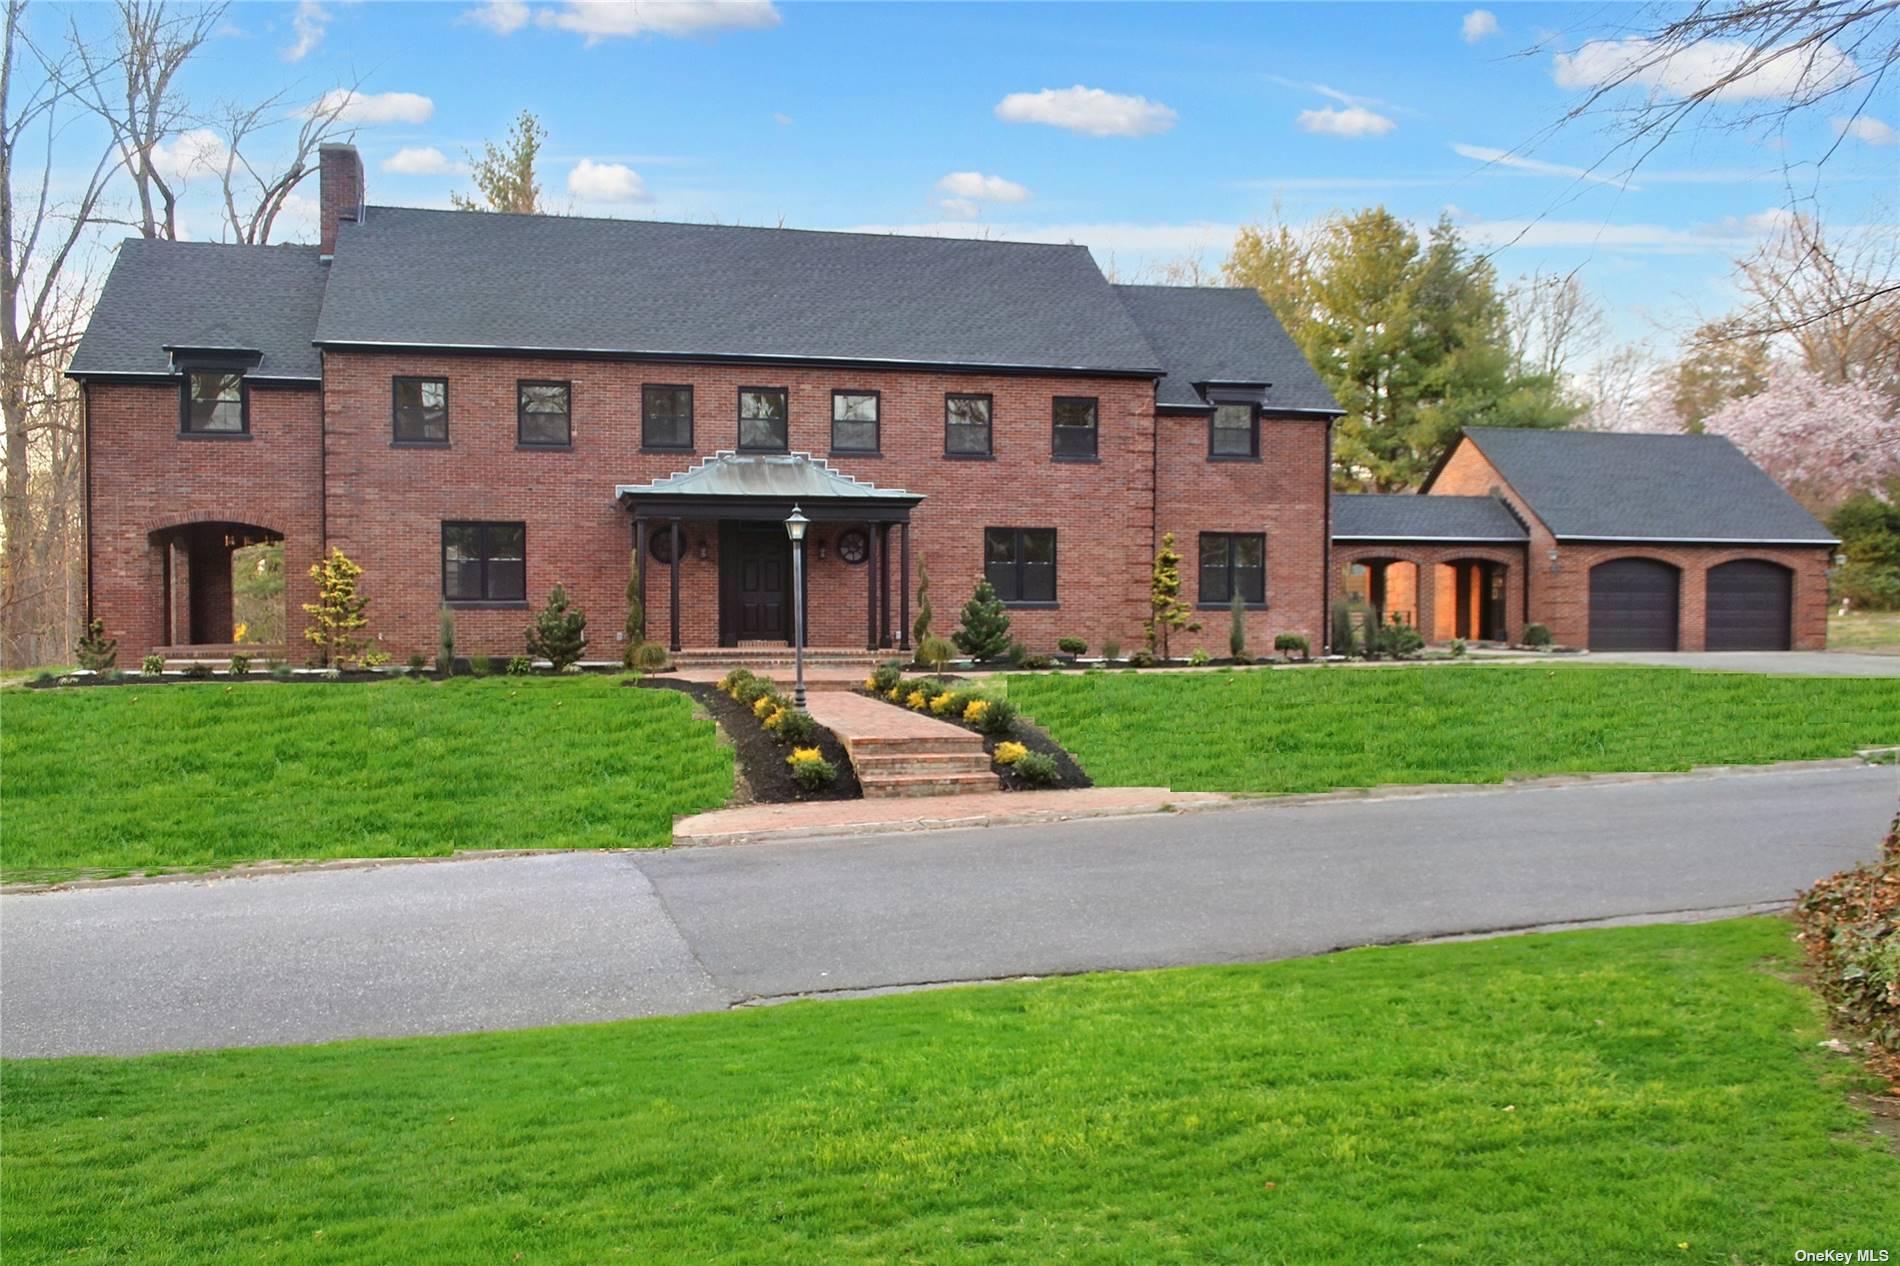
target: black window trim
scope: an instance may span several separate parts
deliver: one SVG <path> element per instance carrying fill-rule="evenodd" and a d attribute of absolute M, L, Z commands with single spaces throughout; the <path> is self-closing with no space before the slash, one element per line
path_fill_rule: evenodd
<path fill-rule="evenodd" d="M 1051 460 L 1058 461 L 1088 463 L 1100 461 L 1099 445 L 1100 431 L 1100 398 L 1095 396 L 1060 395 L 1052 397 L 1051 410 Z M 1057 451 L 1056 446 L 1057 433 L 1061 430 L 1081 430 L 1074 427 L 1065 428 L 1059 427 L 1056 421 L 1057 410 L 1065 403 L 1088 403 L 1095 421 L 1088 429 L 1091 441 L 1089 453 L 1083 454 L 1064 454 Z"/>
<path fill-rule="evenodd" d="M 456 520 L 441 520 L 439 546 L 439 594 L 444 605 L 457 609 L 524 609 L 528 607 L 526 580 L 526 521 L 510 520 Z M 482 598 L 451 598 L 448 593 L 447 536 L 450 528 L 470 528 L 480 529 L 481 551 L 481 578 Z M 519 528 L 521 532 L 522 574 L 522 594 L 520 598 L 496 598 L 490 595 L 489 568 L 491 553 L 487 545 L 487 532 L 491 527 Z"/>
<path fill-rule="evenodd" d="M 1208 417 L 1208 438 L 1207 443 L 1208 461 L 1225 461 L 1256 462 L 1260 460 L 1261 405 L 1258 401 L 1214 399 Z M 1217 429 L 1216 421 L 1220 407 L 1242 405 L 1250 409 L 1249 451 L 1245 454 L 1216 452 L 1215 441 Z"/>
<path fill-rule="evenodd" d="M 517 393 L 517 448 L 540 450 L 560 450 L 573 448 L 573 385 L 571 380 L 527 379 L 518 379 L 516 383 Z M 567 425 L 567 440 L 560 442 L 536 441 L 525 438 L 524 426 L 527 415 L 523 389 L 528 387 L 562 387 L 566 394 L 567 409 L 564 415 Z"/>
<path fill-rule="evenodd" d="M 854 456 L 881 455 L 882 419 L 881 389 L 834 388 L 832 392 L 833 408 L 830 423 L 829 452 Z M 875 402 L 875 417 L 872 423 L 875 439 L 871 448 L 852 448 L 840 447 L 836 441 L 837 410 L 836 401 L 839 396 L 870 396 Z"/>
<path fill-rule="evenodd" d="M 735 391 L 735 452 L 782 453 L 790 451 L 790 392 L 787 386 L 773 386 L 741 385 Z M 742 401 L 744 393 L 776 393 L 784 399 L 782 423 L 784 427 L 784 443 L 778 446 L 748 445 L 744 443 Z"/>
<path fill-rule="evenodd" d="M 641 387 L 641 451 L 688 452 L 695 450 L 696 404 L 696 394 L 692 384 L 676 383 L 642 382 Z M 647 394 L 648 390 L 683 391 L 687 392 L 687 439 L 683 445 L 655 443 L 649 438 Z"/>
<path fill-rule="evenodd" d="M 444 448 L 449 446 L 450 397 L 448 376 L 442 374 L 394 375 L 391 381 L 391 447 Z M 400 413 L 397 394 L 402 384 L 437 382 L 442 384 L 443 393 L 444 437 L 439 440 L 402 438 L 398 432 Z"/>
<path fill-rule="evenodd" d="M 250 382 L 242 364 L 203 361 L 181 366 L 179 438 L 195 440 L 247 440 L 251 438 L 250 404 L 251 396 Z M 191 425 L 191 378 L 199 374 L 235 374 L 239 380 L 240 429 L 236 431 L 195 430 Z"/>
<path fill-rule="evenodd" d="M 946 392 L 944 398 L 943 456 L 950 460 L 995 460 L 994 428 L 994 393 Z M 951 422 L 950 411 L 950 402 L 957 399 L 981 399 L 987 403 L 986 449 L 981 452 L 967 452 L 953 451 L 949 444 Z"/>
<path fill-rule="evenodd" d="M 988 538 L 991 533 L 1012 532 L 1015 538 L 1015 549 L 1016 593 L 1022 593 L 1022 570 L 1024 566 L 1024 535 L 1030 532 L 1048 532 L 1051 537 L 1051 559 L 1050 568 L 1053 590 L 1057 596 L 1052 599 L 1005 598 L 999 591 L 998 595 L 1007 609 L 1058 609 L 1060 605 L 1059 560 L 1059 532 L 1055 526 L 1029 527 L 998 526 L 984 527 L 983 548 L 983 576 L 988 578 Z"/>
<path fill-rule="evenodd" d="M 1204 531 L 1197 534 L 1194 560 L 1196 580 L 1196 610 L 1230 610 L 1234 583 L 1233 541 L 1238 538 L 1249 537 L 1259 539 L 1261 547 L 1261 581 L 1262 599 L 1258 602 L 1243 599 L 1243 610 L 1262 611 L 1269 609 L 1267 567 L 1267 533 L 1263 531 Z M 1229 597 L 1222 599 L 1209 599 L 1204 592 L 1204 580 L 1200 563 L 1200 551 L 1202 543 L 1207 537 L 1221 537 L 1228 540 L 1228 559 L 1226 567 L 1226 584 Z"/>

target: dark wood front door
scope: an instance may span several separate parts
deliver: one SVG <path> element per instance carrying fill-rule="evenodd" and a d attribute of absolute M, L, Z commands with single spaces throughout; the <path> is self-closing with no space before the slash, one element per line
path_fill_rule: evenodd
<path fill-rule="evenodd" d="M 731 544 L 722 573 L 727 600 L 722 620 L 728 643 L 755 641 L 790 641 L 791 547 L 782 527 L 775 524 L 763 527 L 739 526 L 731 534 Z"/>

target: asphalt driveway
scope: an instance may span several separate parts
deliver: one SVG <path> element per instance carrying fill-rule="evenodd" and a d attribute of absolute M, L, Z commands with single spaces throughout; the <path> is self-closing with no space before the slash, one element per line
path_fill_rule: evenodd
<path fill-rule="evenodd" d="M 1900 655 L 1837 651 L 1807 651 L 1803 652 L 1593 652 L 1578 662 L 1643 664 L 1656 666 L 1812 676 L 1900 677 Z"/>
<path fill-rule="evenodd" d="M 727 848 L 418 864 L 0 896 L 0 1055 L 115 1053 L 495 1029 L 715 1009 L 756 999 L 1012 976 L 1276 958 L 1382 941 L 1625 917 L 1679 917 L 1783 900 L 1818 876 L 1873 854 L 1900 792 L 1900 769 L 1862 765 L 1252 807 L 1208 813 Z"/>

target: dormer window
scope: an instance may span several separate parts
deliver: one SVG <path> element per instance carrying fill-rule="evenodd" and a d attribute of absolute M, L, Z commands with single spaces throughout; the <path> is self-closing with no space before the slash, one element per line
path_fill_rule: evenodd
<path fill-rule="evenodd" d="M 186 434 L 241 435 L 248 433 L 248 386 L 240 370 L 226 369 L 191 369 L 184 374 L 181 408 L 181 432 Z"/>

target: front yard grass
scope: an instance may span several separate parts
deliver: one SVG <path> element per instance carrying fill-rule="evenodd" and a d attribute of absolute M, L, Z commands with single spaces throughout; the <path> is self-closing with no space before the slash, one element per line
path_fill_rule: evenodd
<path fill-rule="evenodd" d="M 1900 612 L 1861 612 L 1829 616 L 1827 634 L 1829 650 L 1900 654 Z"/>
<path fill-rule="evenodd" d="M 8 691 L 0 699 L 0 875 L 11 880 L 228 864 L 247 860 L 440 855 L 464 849 L 625 847 L 667 844 L 673 816 L 718 807 L 732 794 L 732 760 L 710 721 L 694 719 L 691 700 L 670 692 L 626 689 L 607 677 L 499 678 L 445 682 L 180 684 Z"/>
<path fill-rule="evenodd" d="M 1692 766 L 1851 756 L 1859 748 L 1900 742 L 1900 679 L 1791 677 L 1639 667 L 1571 665 L 1448 665 L 1444 666 L 1165 674 L 1011 675 L 1008 697 L 1069 750 L 1100 785 L 1169 786 L 1176 790 L 1287 793 L 1387 784 L 1486 783 L 1521 776 L 1573 772 L 1686 770 Z"/>
<path fill-rule="evenodd" d="M 529 1032 L 134 1058 L 16 1061 L 0 1069 L 7 1164 L 0 1171 L 0 1252 L 8 1263 L 580 1263 L 1423 1262 L 1717 1263 L 1790 1261 L 1801 1247 L 1896 1248 L 1900 1164 L 1844 1094 L 1869 1082 L 1851 1061 L 1821 1052 L 1820 1003 L 1784 978 L 1795 958 L 1783 921 L 1751 920 L 1370 950 L 1284 963 L 1099 976 Z"/>

